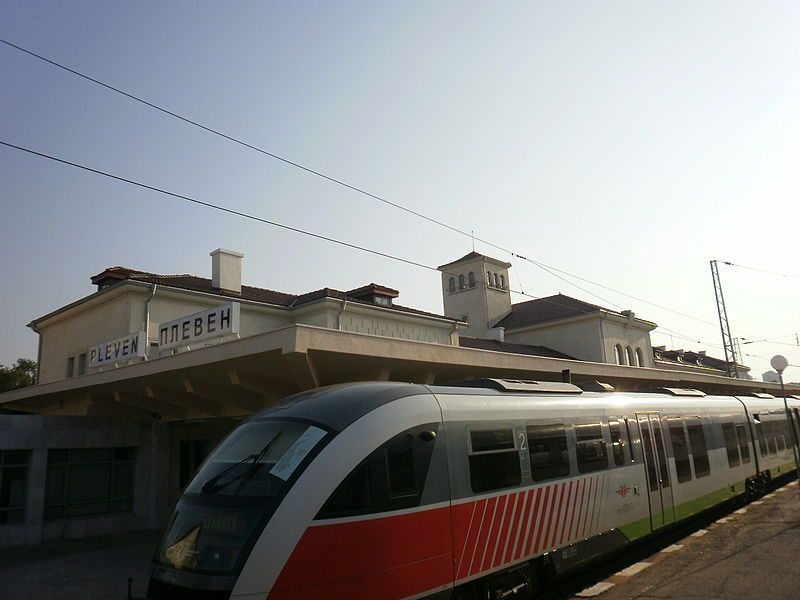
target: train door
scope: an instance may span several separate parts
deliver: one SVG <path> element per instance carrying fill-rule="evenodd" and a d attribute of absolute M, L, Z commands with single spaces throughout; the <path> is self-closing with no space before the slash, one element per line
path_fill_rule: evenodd
<path fill-rule="evenodd" d="M 674 521 L 674 508 L 671 484 L 664 440 L 664 434 L 661 422 L 661 415 L 657 412 L 637 413 L 647 479 L 648 495 L 650 510 L 651 529 L 654 530 Z"/>

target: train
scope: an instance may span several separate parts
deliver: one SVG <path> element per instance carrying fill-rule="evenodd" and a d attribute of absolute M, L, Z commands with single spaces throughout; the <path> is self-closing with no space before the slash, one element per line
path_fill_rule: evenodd
<path fill-rule="evenodd" d="M 602 382 L 585 385 L 503 379 L 477 379 L 455 385 L 438 386 L 404 383 L 354 383 L 316 389 L 293 396 L 243 422 L 209 455 L 181 496 L 151 563 L 148 599 L 273 600 L 354 599 L 496 600 L 534 597 L 554 575 L 561 574 L 740 495 L 756 498 L 773 478 L 793 474 L 800 423 L 800 401 L 761 394 L 716 397 L 693 389 L 663 388 L 647 392 L 617 392 Z"/>

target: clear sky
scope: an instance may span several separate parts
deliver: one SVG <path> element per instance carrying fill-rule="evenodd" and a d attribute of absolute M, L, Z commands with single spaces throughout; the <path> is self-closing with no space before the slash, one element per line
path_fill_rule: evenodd
<path fill-rule="evenodd" d="M 561 292 L 599 304 L 629 308 L 660 325 L 652 343 L 722 354 L 708 261 L 714 258 L 788 274 L 800 274 L 797 258 L 800 137 L 800 4 L 785 2 L 400 2 L 169 2 L 0 2 L 0 37 L 210 125 L 537 260 L 708 322 L 698 321 L 577 281 L 603 301 L 529 264 L 515 262 L 510 283 L 537 297 Z M 88 278 L 114 264 L 156 272 L 210 275 L 209 251 L 220 246 L 244 252 L 244 283 L 295 293 L 327 286 L 346 290 L 372 281 L 400 289 L 399 303 L 441 313 L 438 274 L 218 213 L 0 147 L 0 305 L 3 315 L 0 364 L 36 355 L 36 336 L 25 327 L 30 320 L 94 291 Z M 0 138 L 167 189 L 431 265 L 443 264 L 472 250 L 469 239 L 215 137 L 0 44 Z M 722 277 L 734 334 L 749 340 L 780 337 L 780 343 L 752 343 L 742 347 L 757 379 L 778 351 L 800 366 L 796 309 L 800 280 L 723 266 Z M 477 243 L 476 250 L 508 260 L 509 256 Z M 789 367 L 786 379 L 800 381 L 800 368 Z"/>

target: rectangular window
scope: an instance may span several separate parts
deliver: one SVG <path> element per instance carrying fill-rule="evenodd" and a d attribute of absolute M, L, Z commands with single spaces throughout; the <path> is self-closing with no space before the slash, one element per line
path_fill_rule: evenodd
<path fill-rule="evenodd" d="M 630 459 L 632 463 L 635 462 L 634 451 L 634 446 L 633 439 L 631 435 L 630 427 L 628 418 L 627 417 L 624 419 L 626 432 L 627 434 L 627 438 L 629 441 L 629 445 Z"/>
<path fill-rule="evenodd" d="M 649 486 L 650 491 L 655 491 L 659 489 L 658 474 L 655 464 L 655 455 L 653 451 L 653 441 L 648 424 L 647 417 L 642 417 L 639 423 L 642 437 L 642 444 Z"/>
<path fill-rule="evenodd" d="M 771 454 L 777 454 L 777 449 L 776 445 L 775 434 L 774 421 L 764 421 L 763 425 L 765 434 L 766 444 L 767 442 L 768 452 Z"/>
<path fill-rule="evenodd" d="M 615 419 L 609 419 L 609 428 L 612 445 L 612 450 L 615 466 L 623 466 L 625 463 L 625 454 L 624 450 L 625 444 L 623 439 L 619 420 Z"/>
<path fill-rule="evenodd" d="M 71 378 L 74 376 L 75 358 L 76 357 L 72 356 L 67 358 L 66 375 L 67 378 Z"/>
<path fill-rule="evenodd" d="M 750 454 L 745 425 L 741 423 L 736 423 L 736 432 L 738 440 L 742 464 L 746 464 L 750 462 Z"/>
<path fill-rule="evenodd" d="M 531 425 L 527 427 L 527 435 L 532 475 L 534 482 L 568 476 L 570 471 L 565 425 L 560 424 L 551 424 Z"/>
<path fill-rule="evenodd" d="M 669 487 L 670 481 L 668 470 L 668 466 L 661 428 L 660 421 L 655 421 L 651 419 L 656 445 L 656 450 L 658 454 L 661 483 L 661 487 L 664 488 Z"/>
<path fill-rule="evenodd" d="M 679 483 L 690 481 L 692 477 L 691 472 L 688 445 L 682 419 L 680 418 L 669 418 L 668 422 L 670 437 L 674 454 L 677 478 Z"/>
<path fill-rule="evenodd" d="M 696 479 L 710 474 L 710 467 L 706 440 L 701 420 L 699 417 L 689 417 L 686 420 L 695 475 Z"/>
<path fill-rule="evenodd" d="M 581 473 L 591 472 L 608 468 L 608 462 L 606 445 L 602 435 L 601 423 L 592 423 L 590 424 L 575 424 L 576 440 L 576 449 L 578 470 Z"/>
<path fill-rule="evenodd" d="M 774 422 L 777 444 L 777 449 L 780 451 L 785 451 L 787 447 L 785 433 L 786 435 L 785 420 L 781 418 Z"/>
<path fill-rule="evenodd" d="M 726 449 L 729 466 L 731 469 L 740 465 L 740 460 L 738 444 L 735 427 L 732 422 L 722 423 L 723 435 Z"/>
<path fill-rule="evenodd" d="M 25 519 L 29 454 L 28 450 L 6 450 L 0 452 L 0 525 L 24 523 Z"/>
<path fill-rule="evenodd" d="M 759 448 L 762 456 L 766 455 L 768 450 L 766 441 L 764 424 L 762 422 L 759 414 L 754 414 L 753 417 L 755 425 L 755 429 L 758 440 Z"/>
<path fill-rule="evenodd" d="M 130 512 L 133 506 L 134 474 L 134 458 L 135 450 L 131 448 L 85 448 L 83 449 L 48 450 L 48 461 L 45 492 L 45 519 L 54 519 L 95 514 Z"/>
<path fill-rule="evenodd" d="M 413 450 L 413 440 L 411 434 L 403 434 L 386 445 L 386 457 L 389 497 L 394 498 L 414 495 L 418 493 L 415 474 Z"/>
<path fill-rule="evenodd" d="M 78 357 L 78 370 L 77 375 L 86 375 L 86 353 L 81 353 Z"/>
<path fill-rule="evenodd" d="M 521 482 L 521 472 L 519 455 L 515 443 L 512 428 L 506 429 L 482 430 L 470 431 L 471 452 L 469 458 L 471 484 L 473 492 L 482 492 L 505 488 L 517 485 Z"/>

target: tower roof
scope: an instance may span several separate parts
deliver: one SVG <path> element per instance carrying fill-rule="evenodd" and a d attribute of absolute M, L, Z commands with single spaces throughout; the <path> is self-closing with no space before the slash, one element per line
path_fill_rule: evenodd
<path fill-rule="evenodd" d="M 507 269 L 513 266 L 509 263 L 473 251 L 456 260 L 436 267 L 440 270 L 443 270 L 451 266 L 459 264 L 463 262 L 468 262 L 477 259 L 484 259 L 484 260 L 503 267 Z"/>

